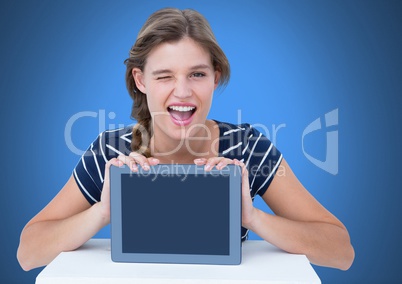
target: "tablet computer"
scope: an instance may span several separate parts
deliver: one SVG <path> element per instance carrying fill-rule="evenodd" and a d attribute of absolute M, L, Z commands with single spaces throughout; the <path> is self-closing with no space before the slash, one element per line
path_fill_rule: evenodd
<path fill-rule="evenodd" d="M 174 165 L 161 164 L 152 167 L 148 172 L 140 168 L 138 172 L 132 172 L 127 166 L 119 167 L 111 166 L 110 171 L 111 205 L 111 252 L 112 260 L 116 262 L 137 262 L 211 264 L 241 264 L 241 167 L 230 164 L 221 170 L 214 169 L 206 173 L 203 166 L 178 164 Z"/>

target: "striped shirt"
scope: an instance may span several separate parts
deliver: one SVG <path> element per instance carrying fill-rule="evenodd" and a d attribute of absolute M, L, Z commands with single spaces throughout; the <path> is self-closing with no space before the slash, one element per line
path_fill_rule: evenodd
<path fill-rule="evenodd" d="M 219 127 L 219 155 L 231 159 L 238 159 L 246 164 L 249 174 L 250 193 L 253 200 L 257 194 L 261 196 L 266 192 L 282 160 L 282 155 L 268 138 L 249 124 L 232 125 L 233 124 L 216 121 Z M 90 204 L 92 205 L 100 200 L 104 179 L 105 165 L 111 159 L 116 157 L 121 154 L 128 155 L 131 151 L 132 125 L 124 128 L 102 132 L 94 141 L 83 155 L 77 164 L 73 172 L 73 175 L 81 191 Z M 249 231 L 242 227 L 242 240 L 246 239 Z"/>

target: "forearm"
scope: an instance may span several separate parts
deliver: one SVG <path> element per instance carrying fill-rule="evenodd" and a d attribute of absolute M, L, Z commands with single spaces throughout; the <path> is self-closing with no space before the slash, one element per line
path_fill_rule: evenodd
<path fill-rule="evenodd" d="M 252 224 L 251 222 L 247 227 L 265 240 L 286 251 L 291 253 L 304 254 L 308 257 L 309 261 L 317 265 L 333 267 L 345 270 L 348 269 L 353 261 L 354 253 L 347 230 L 338 226 L 329 223 L 319 222 L 304 222 L 291 220 L 278 216 L 268 214 L 260 210 L 256 209 Z"/>
<path fill-rule="evenodd" d="M 18 249 L 17 256 L 23 269 L 27 270 L 46 265 L 52 261 L 58 254 L 64 251 L 70 251 L 79 247 L 106 225 L 108 221 L 103 219 L 101 214 L 99 214 L 100 204 L 98 203 L 83 212 L 61 220 L 43 221 L 37 222 L 27 226 L 23 231 L 21 235 L 20 245 Z"/>

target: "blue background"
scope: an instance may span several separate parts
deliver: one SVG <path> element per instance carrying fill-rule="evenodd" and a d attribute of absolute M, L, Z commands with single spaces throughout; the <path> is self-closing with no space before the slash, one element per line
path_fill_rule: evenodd
<path fill-rule="evenodd" d="M 40 269 L 25 273 L 19 267 L 15 256 L 21 230 L 26 223 L 53 198 L 66 181 L 79 158 L 66 144 L 64 132 L 68 120 L 75 114 L 86 111 L 98 116 L 77 120 L 72 129 L 72 141 L 77 149 L 85 149 L 101 130 L 131 123 L 130 116 L 131 102 L 125 88 L 123 63 L 139 29 L 149 15 L 157 9 L 167 6 L 198 9 L 209 21 L 220 44 L 230 60 L 233 74 L 229 86 L 216 94 L 210 117 L 225 121 L 259 123 L 268 127 L 286 125 L 277 132 L 275 144 L 284 154 L 297 176 L 313 195 L 345 224 L 349 230 L 357 254 L 353 265 L 347 272 L 314 266 L 323 283 L 355 283 L 402 282 L 398 260 L 402 254 L 400 208 L 402 198 L 399 168 L 401 136 L 402 78 L 402 2 L 398 1 L 138 1 L 8 1 L 0 3 L 0 43 L 1 145 L 0 214 L 2 218 L 0 241 L 2 245 L 0 283 L 33 283 Z M 313 165 L 304 155 L 302 149 L 302 132 L 313 120 L 338 107 L 340 124 L 334 128 L 339 131 L 339 174 L 332 175 Z M 325 137 L 327 129 L 323 128 L 305 139 L 306 152 L 315 157 L 325 160 Z M 98 233 L 99 238 L 110 236 L 107 228 Z"/>

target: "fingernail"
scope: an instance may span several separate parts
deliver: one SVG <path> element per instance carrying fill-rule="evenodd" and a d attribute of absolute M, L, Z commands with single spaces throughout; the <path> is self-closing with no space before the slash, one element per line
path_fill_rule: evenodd
<path fill-rule="evenodd" d="M 218 163 L 217 168 L 220 169 L 223 167 L 223 163 L 219 162 L 221 163 Z"/>
<path fill-rule="evenodd" d="M 145 163 L 141 166 L 146 170 L 148 170 L 150 168 L 148 164 L 146 163 Z"/>
<path fill-rule="evenodd" d="M 210 164 L 206 164 L 205 166 L 205 170 L 209 170 L 211 167 L 211 165 Z"/>

